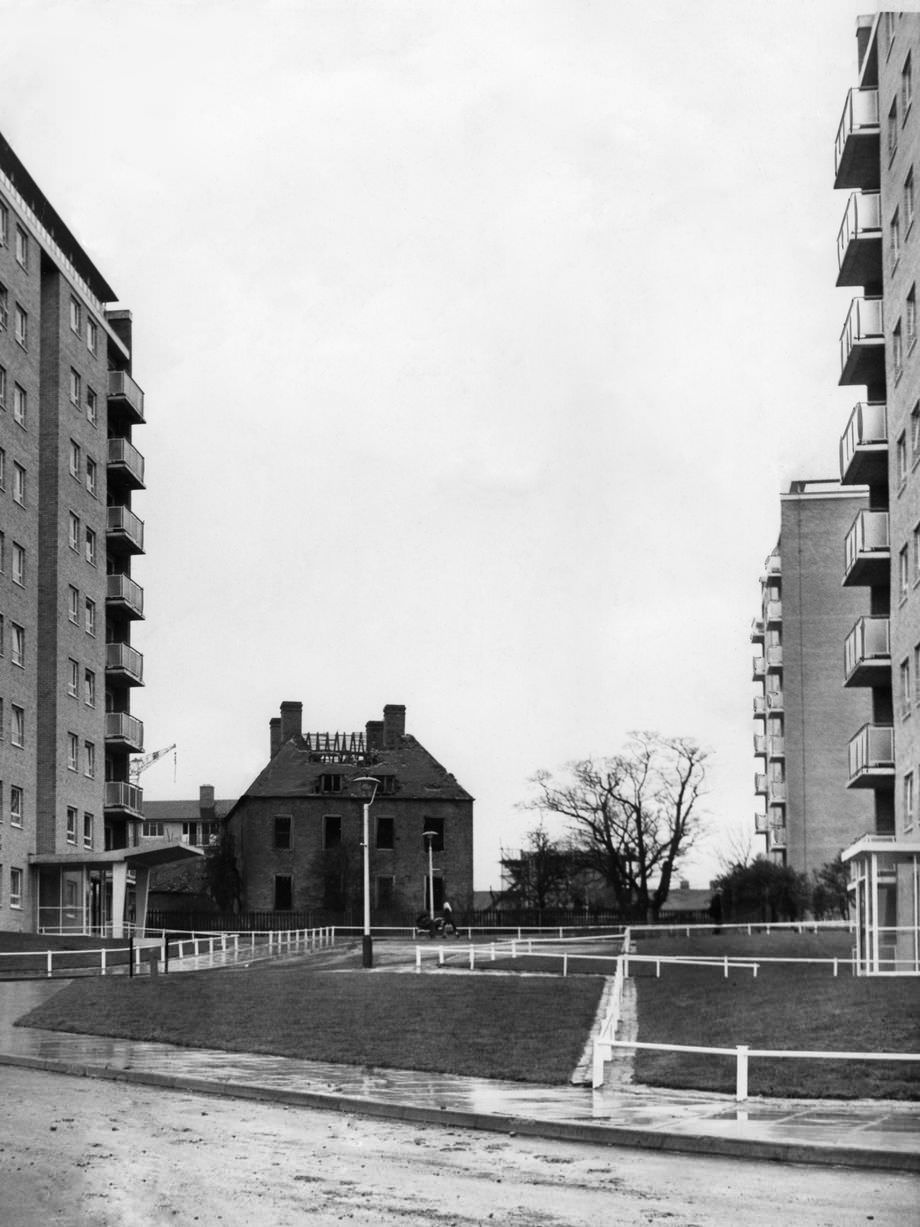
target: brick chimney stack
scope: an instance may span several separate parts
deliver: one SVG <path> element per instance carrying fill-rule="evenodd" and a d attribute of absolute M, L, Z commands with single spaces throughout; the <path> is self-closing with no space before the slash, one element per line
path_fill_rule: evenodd
<path fill-rule="evenodd" d="M 199 809 L 202 814 L 209 814 L 213 815 L 215 808 L 215 789 L 213 785 L 201 785 L 199 789 Z"/>
<path fill-rule="evenodd" d="M 383 744 L 385 749 L 393 749 L 398 747 L 400 738 L 405 734 L 406 709 L 405 705 L 386 704 L 384 708 L 383 733 Z"/>
<path fill-rule="evenodd" d="M 270 758 L 274 758 L 280 749 L 281 745 L 281 721 L 280 717 L 274 717 L 270 719 Z"/>
<path fill-rule="evenodd" d="M 384 722 L 379 720 L 375 720 L 366 722 L 366 747 L 368 751 L 373 751 L 382 749 L 384 745 Z"/>
<path fill-rule="evenodd" d="M 303 704 L 298 701 L 283 701 L 281 705 L 281 745 L 286 744 L 292 737 L 300 738 L 302 734 L 302 714 Z"/>

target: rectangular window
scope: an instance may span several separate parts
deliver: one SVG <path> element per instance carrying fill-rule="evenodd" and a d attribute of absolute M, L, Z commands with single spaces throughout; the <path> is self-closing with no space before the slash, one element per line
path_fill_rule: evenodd
<path fill-rule="evenodd" d="M 274 848 L 277 850 L 290 850 L 292 845 L 291 842 L 291 830 L 292 820 L 290 816 L 276 816 L 274 820 Z"/>
<path fill-rule="evenodd" d="M 4 449 L 0 447 L 0 492 L 6 489 L 6 454 Z"/>
<path fill-rule="evenodd" d="M 25 427 L 27 414 L 27 392 L 17 383 L 14 384 L 13 405 L 13 413 L 14 421 L 20 426 Z"/>
<path fill-rule="evenodd" d="M 76 552 L 79 550 L 80 536 L 80 522 L 78 516 L 70 511 L 68 518 L 68 538 L 69 548 Z M 76 621 L 76 616 L 71 620 Z"/>
<path fill-rule="evenodd" d="M 81 330 L 81 324 L 82 312 L 81 305 L 77 299 L 71 296 L 70 301 L 70 326 L 72 331 L 79 334 Z"/>
<path fill-rule="evenodd" d="M 896 209 L 891 219 L 889 229 L 889 237 L 890 241 L 889 246 L 890 267 L 893 269 L 896 265 L 899 259 L 900 251 L 900 224 L 899 211 Z"/>
<path fill-rule="evenodd" d="M 87 418 L 91 424 L 95 426 L 98 420 L 98 399 L 97 394 L 92 387 L 87 386 L 86 391 L 86 412 Z"/>
<path fill-rule="evenodd" d="M 7 375 L 6 368 L 0 364 L 0 410 L 6 409 L 7 393 Z"/>
<path fill-rule="evenodd" d="M 6 205 L 0 202 L 0 246 L 7 246 L 9 233 L 9 213 Z"/>
<path fill-rule="evenodd" d="M 77 697 L 79 684 L 79 666 L 77 661 L 73 659 L 68 659 L 67 684 L 67 694 L 72 697 Z"/>
<path fill-rule="evenodd" d="M 11 867 L 10 872 L 10 883 L 9 906 L 13 909 L 22 909 L 23 872 L 21 868 Z"/>
<path fill-rule="evenodd" d="M 71 623 L 78 624 L 79 597 L 79 590 L 75 587 L 69 584 L 68 589 L 68 618 Z M 71 548 L 75 548 L 72 544 Z"/>
<path fill-rule="evenodd" d="M 909 658 L 901 662 L 899 671 L 900 687 L 899 693 L 900 703 L 900 713 L 902 718 L 908 716 L 911 710 L 911 688 L 910 663 Z"/>
<path fill-rule="evenodd" d="M 915 584 L 920 582 L 920 523 L 914 527 L 912 539 L 913 545 L 913 581 Z"/>
<path fill-rule="evenodd" d="M 164 836 L 164 825 L 162 821 L 145 821 L 142 825 L 142 836 L 148 838 L 159 838 Z"/>
<path fill-rule="evenodd" d="M 899 489 L 903 487 L 906 481 L 908 472 L 908 460 L 907 441 L 905 432 L 902 432 L 896 441 L 896 464 L 897 480 Z"/>
<path fill-rule="evenodd" d="M 95 743 L 88 741 L 84 741 L 84 773 L 87 778 L 95 778 L 96 772 L 96 764 Z"/>
<path fill-rule="evenodd" d="M 78 769 L 79 739 L 77 735 L 72 733 L 67 733 L 67 745 L 68 749 L 67 764 L 68 770 L 76 772 Z"/>
<path fill-rule="evenodd" d="M 84 673 L 84 702 L 87 707 L 94 708 L 96 704 L 96 681 L 95 674 L 92 670 L 86 669 Z"/>
<path fill-rule="evenodd" d="M 75 807 L 67 807 L 66 814 L 66 840 L 68 844 L 76 844 L 77 836 L 77 830 L 78 812 Z"/>
<path fill-rule="evenodd" d="M 0 657 L 4 656 L 4 631 L 5 625 L 4 616 L 0 613 Z"/>
<path fill-rule="evenodd" d="M 908 548 L 906 545 L 899 551 L 899 599 L 903 600 L 907 599 L 909 583 L 909 571 Z"/>
<path fill-rule="evenodd" d="M 86 336 L 86 340 L 87 346 L 91 353 L 96 354 L 98 347 L 98 325 L 94 318 L 89 314 L 87 315 Z"/>
<path fill-rule="evenodd" d="M 317 787 L 317 791 L 321 793 L 336 793 L 341 792 L 343 777 L 336 773 L 325 773 L 318 776 Z"/>
<path fill-rule="evenodd" d="M 902 373 L 903 367 L 903 357 L 902 326 L 900 318 L 893 331 L 892 338 L 892 352 L 893 374 L 895 381 L 899 379 Z"/>
<path fill-rule="evenodd" d="M 901 103 L 903 118 L 906 122 L 907 113 L 911 105 L 912 97 L 912 81 L 911 56 L 909 53 L 904 63 L 901 74 Z"/>
<path fill-rule="evenodd" d="M 422 822 L 423 840 L 422 838 L 423 848 L 427 851 L 430 842 L 432 851 L 442 851 L 444 847 L 444 818 L 423 817 Z"/>
<path fill-rule="evenodd" d="M 25 575 L 26 557 L 24 547 L 13 541 L 12 546 L 12 581 L 19 586 L 24 586 L 25 582 Z"/>
<path fill-rule="evenodd" d="M 293 903 L 292 876 L 288 875 L 276 875 L 274 881 L 274 910 L 279 911 L 288 911 L 292 909 Z"/>
<path fill-rule="evenodd" d="M 905 227 L 908 232 L 913 224 L 915 211 L 914 190 L 914 183 L 913 168 L 911 168 L 905 180 L 903 197 L 905 216 Z"/>
<path fill-rule="evenodd" d="M 84 848 L 91 849 L 93 845 L 93 839 L 94 817 L 92 813 L 88 812 L 84 812 L 83 817 L 83 844 Z"/>
<path fill-rule="evenodd" d="M 914 684 L 915 688 L 914 699 L 915 706 L 920 707 L 920 642 L 915 646 L 913 654 L 914 674 Z"/>
<path fill-rule="evenodd" d="M 902 796 L 903 804 L 903 824 L 904 828 L 909 828 L 913 822 L 914 796 L 914 779 L 913 772 L 907 772 L 903 779 L 903 792 Z"/>
<path fill-rule="evenodd" d="M 23 708 L 15 704 L 11 704 L 11 745 L 21 748 L 24 746 L 25 734 L 25 713 Z"/>
<path fill-rule="evenodd" d="M 93 458 L 87 456 L 85 463 L 86 485 L 87 490 L 92 497 L 96 497 L 97 491 L 97 464 Z"/>
<path fill-rule="evenodd" d="M 889 160 L 893 157 L 897 149 L 898 137 L 898 102 L 896 98 L 892 103 L 888 114 L 887 127 L 887 149 Z"/>
<path fill-rule="evenodd" d="M 911 413 L 910 420 L 912 463 L 915 464 L 920 460 L 920 401 L 914 407 Z"/>
<path fill-rule="evenodd" d="M 95 531 L 87 527 L 85 531 L 85 557 L 87 562 L 91 565 L 96 566 L 96 535 Z"/>
<path fill-rule="evenodd" d="M 79 480 L 81 473 L 81 449 L 78 443 L 71 439 L 69 447 L 69 469 L 71 476 Z"/>
<path fill-rule="evenodd" d="M 12 826 L 22 827 L 23 823 L 24 801 L 23 789 L 18 786 L 14 785 L 10 787 L 10 821 Z"/>
<path fill-rule="evenodd" d="M 86 598 L 85 603 L 85 616 L 84 625 L 86 633 L 95 637 L 96 629 L 96 604 L 91 598 Z"/>
<path fill-rule="evenodd" d="M 9 294 L 6 286 L 0 283 L 0 332 L 4 331 L 8 326 L 8 316 Z"/>
<path fill-rule="evenodd" d="M 392 850 L 394 847 L 394 819 L 391 817 L 378 817 L 376 831 L 376 848 L 382 850 Z"/>
<path fill-rule="evenodd" d="M 0 573 L 4 573 L 6 568 L 5 534 L 0 530 Z"/>
<path fill-rule="evenodd" d="M 23 627 L 15 623 L 11 623 L 10 629 L 11 649 L 11 661 L 14 666 L 24 667 L 25 659 L 25 631 Z"/>
<path fill-rule="evenodd" d="M 17 225 L 16 230 L 15 255 L 17 261 L 23 268 L 28 269 L 29 246 L 29 242 L 27 233 L 21 226 Z"/>
<path fill-rule="evenodd" d="M 13 499 L 19 505 L 24 506 L 26 498 L 26 472 L 25 468 L 14 461 L 13 470 Z"/>
<path fill-rule="evenodd" d="M 910 350 L 916 341 L 917 335 L 916 302 L 916 286 L 912 285 L 906 299 L 906 311 L 905 315 L 906 323 L 906 334 L 908 349 Z"/>
<path fill-rule="evenodd" d="M 71 367 L 69 384 L 70 390 L 69 394 L 71 403 L 75 406 L 79 407 L 81 400 L 82 381 L 79 373 Z"/>
<path fill-rule="evenodd" d="M 28 342 L 28 316 L 26 311 L 17 303 L 15 307 L 14 316 L 14 336 L 17 343 L 23 348 L 27 348 Z"/>
<path fill-rule="evenodd" d="M 328 850 L 341 846 L 342 833 L 341 830 L 341 816 L 337 815 L 325 815 L 323 821 L 323 847 Z"/>

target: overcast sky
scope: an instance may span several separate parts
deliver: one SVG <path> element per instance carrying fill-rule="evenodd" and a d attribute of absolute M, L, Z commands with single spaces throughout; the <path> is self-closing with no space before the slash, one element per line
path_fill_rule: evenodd
<path fill-rule="evenodd" d="M 0 128 L 135 317 L 135 376 L 146 392 L 147 422 L 134 439 L 146 457 L 149 490 L 136 499 L 149 553 L 136 564 L 149 620 L 135 629 L 148 684 L 135 698 L 149 750 L 178 743 L 178 775 L 164 759 L 142 778 L 148 798 L 194 797 L 202 782 L 236 798 L 266 763 L 269 721 L 283 699 L 303 700 L 305 729 L 360 729 L 389 702 L 407 704 L 407 728 L 476 796 L 476 887 L 498 886 L 499 846 L 516 849 L 534 819 L 516 809 L 535 770 L 617 750 L 635 727 L 694 736 L 714 751 L 707 802 L 714 838 L 688 867 L 693 884 L 706 884 L 733 832 L 751 832 L 754 813 L 749 624 L 759 609 L 758 575 L 779 531 L 779 493 L 793 478 L 837 476 L 837 443 L 859 390 L 838 388 L 838 339 L 851 292 L 835 289 L 835 240 L 846 197 L 832 189 L 834 139 L 847 88 L 856 82 L 855 16 L 867 7 L 848 0 L 659 0 L 655 3 L 524 0 L 2 0 Z"/>

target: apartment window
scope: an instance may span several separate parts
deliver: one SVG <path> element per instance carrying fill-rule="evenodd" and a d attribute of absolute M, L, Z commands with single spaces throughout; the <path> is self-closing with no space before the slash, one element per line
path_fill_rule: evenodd
<path fill-rule="evenodd" d="M 76 772 L 78 768 L 79 744 L 79 739 L 77 735 L 72 733 L 67 733 L 67 766 L 68 770 Z"/>
<path fill-rule="evenodd" d="M 906 600 L 908 593 L 909 579 L 908 548 L 905 544 L 901 549 L 899 553 L 899 600 Z"/>
<path fill-rule="evenodd" d="M 23 789 L 19 786 L 14 785 L 10 787 L 10 821 L 12 826 L 21 827 L 23 823 L 24 799 Z"/>
<path fill-rule="evenodd" d="M 69 447 L 69 469 L 71 476 L 79 480 L 81 473 L 81 448 L 75 441 L 71 440 Z"/>
<path fill-rule="evenodd" d="M 8 326 L 8 314 L 9 294 L 6 286 L 0 283 L 0 331 L 5 330 Z"/>
<path fill-rule="evenodd" d="M 288 875 L 276 875 L 274 881 L 274 908 L 278 911 L 287 911 L 292 909 L 293 904 L 292 876 Z"/>
<path fill-rule="evenodd" d="M 4 656 L 4 616 L 0 613 L 0 657 Z"/>
<path fill-rule="evenodd" d="M 376 845 L 377 849 L 386 850 L 392 850 L 394 847 L 394 819 L 391 817 L 378 817 L 376 829 Z"/>
<path fill-rule="evenodd" d="M 142 836 L 149 838 L 156 838 L 164 836 L 165 829 L 162 821 L 145 821 L 142 825 Z"/>
<path fill-rule="evenodd" d="M 7 206 L 0 202 L 0 246 L 5 246 L 8 244 L 9 224 L 9 214 Z"/>
<path fill-rule="evenodd" d="M 87 778 L 95 778 L 96 772 L 96 762 L 95 743 L 88 741 L 84 741 L 84 773 Z"/>
<path fill-rule="evenodd" d="M 337 815 L 325 815 L 323 821 L 323 847 L 328 850 L 341 846 L 342 833 L 341 830 L 341 816 Z"/>
<path fill-rule="evenodd" d="M 13 470 L 13 498 L 16 503 L 22 506 L 25 506 L 26 482 L 26 471 L 24 467 L 14 461 Z"/>
<path fill-rule="evenodd" d="M 9 905 L 11 909 L 22 909 L 23 872 L 21 868 L 11 867 L 10 872 L 10 882 Z"/>
<path fill-rule="evenodd" d="M 25 739 L 25 713 L 23 708 L 15 704 L 11 704 L 11 744 L 19 748 L 23 748 Z"/>
<path fill-rule="evenodd" d="M 78 812 L 75 807 L 67 807 L 66 814 L 66 840 L 68 844 L 76 844 L 77 836 L 77 828 Z"/>
<path fill-rule="evenodd" d="M 28 338 L 28 316 L 26 311 L 18 304 L 16 304 L 14 315 L 14 336 L 17 343 L 23 348 L 27 348 Z"/>
<path fill-rule="evenodd" d="M 96 566 L 96 535 L 95 531 L 87 527 L 85 531 L 85 557 L 87 562 L 92 566 Z"/>
<path fill-rule="evenodd" d="M 90 812 L 84 812 L 83 817 L 83 842 L 84 848 L 91 849 L 93 845 L 94 815 Z"/>
<path fill-rule="evenodd" d="M 318 777 L 317 784 L 317 791 L 321 793 L 339 793 L 342 789 L 343 778 L 340 774 L 334 773 L 323 773 Z"/>
<path fill-rule="evenodd" d="M 97 464 L 91 457 L 87 456 L 85 463 L 86 487 L 91 496 L 96 497 L 97 491 Z"/>
<path fill-rule="evenodd" d="M 274 820 L 274 848 L 277 850 L 290 850 L 292 845 L 291 840 L 291 832 L 292 820 L 290 816 L 276 816 Z"/>
<path fill-rule="evenodd" d="M 84 673 L 84 701 L 86 706 L 94 708 L 96 704 L 96 681 L 95 674 L 91 669 L 86 669 Z"/>
<path fill-rule="evenodd" d="M 98 399 L 96 391 L 91 387 L 87 386 L 86 391 L 86 410 L 87 418 L 91 424 L 95 426 L 98 420 Z"/>
<path fill-rule="evenodd" d="M 920 582 L 920 523 L 914 527 L 912 539 L 913 543 L 913 580 L 914 584 Z"/>
<path fill-rule="evenodd" d="M 896 463 L 897 479 L 899 490 L 903 487 L 907 479 L 908 467 L 908 458 L 906 433 L 902 431 L 896 442 Z"/>
<path fill-rule="evenodd" d="M 80 536 L 80 522 L 78 516 L 71 511 L 68 516 L 68 540 L 70 549 L 76 552 L 79 550 Z M 76 621 L 76 615 L 71 620 Z"/>
<path fill-rule="evenodd" d="M 893 44 L 895 35 L 895 21 L 896 13 L 893 11 L 887 11 L 883 14 L 884 30 L 884 40 L 886 55 L 890 54 L 891 48 Z"/>
<path fill-rule="evenodd" d="M 422 830 L 423 834 L 422 843 L 426 852 L 430 842 L 432 851 L 444 851 L 444 818 L 422 817 Z M 434 837 L 430 839 L 425 837 L 425 832 L 432 833 Z"/>
<path fill-rule="evenodd" d="M 914 700 L 915 705 L 920 707 L 920 642 L 915 647 L 913 653 L 914 675 L 914 685 L 915 689 Z"/>
<path fill-rule="evenodd" d="M 893 375 L 896 382 L 902 374 L 903 364 L 902 324 L 900 319 L 899 319 L 892 333 L 892 353 Z"/>
<path fill-rule="evenodd" d="M 914 220 L 915 207 L 914 192 L 914 177 L 913 168 L 911 168 L 906 177 L 904 186 L 903 201 L 905 213 L 905 232 L 909 232 Z"/>
<path fill-rule="evenodd" d="M 0 741 L 5 740 L 4 700 L 0 697 Z"/>
<path fill-rule="evenodd" d="M 77 299 L 71 296 L 70 301 L 70 327 L 75 333 L 79 334 L 81 330 L 81 326 L 82 312 L 81 305 Z"/>
<path fill-rule="evenodd" d="M 915 466 L 920 459 L 920 401 L 914 407 L 911 413 L 910 420 L 912 462 Z"/>
<path fill-rule="evenodd" d="M 6 409 L 7 393 L 7 372 L 5 367 L 0 364 L 0 409 Z M 0 322 L 0 331 L 2 331 L 2 322 Z"/>
<path fill-rule="evenodd" d="M 12 548 L 12 581 L 19 586 L 24 586 L 25 580 L 25 549 L 19 544 L 13 541 Z"/>
<path fill-rule="evenodd" d="M 13 665 L 20 667 L 24 667 L 25 657 L 25 631 L 23 627 L 15 623 L 11 623 L 10 629 L 11 635 L 11 661 Z"/>
<path fill-rule="evenodd" d="M 84 627 L 87 634 L 95 637 L 96 629 L 96 602 L 89 598 L 85 598 Z"/>
<path fill-rule="evenodd" d="M 906 299 L 906 334 L 908 350 L 912 348 L 917 339 L 916 326 L 916 290 L 915 285 L 912 285 Z"/>
<path fill-rule="evenodd" d="M 67 694 L 72 697 L 77 697 L 79 684 L 79 666 L 77 661 L 72 658 L 68 660 L 67 685 Z"/>
<path fill-rule="evenodd" d="M 24 268 L 28 268 L 29 244 L 27 232 L 21 226 L 17 225 L 16 229 L 15 256 L 18 263 Z"/>
<path fill-rule="evenodd" d="M 5 572 L 5 562 L 6 558 L 5 551 L 5 534 L 0 530 L 0 573 Z"/>
<path fill-rule="evenodd" d="M 0 447 L 0 491 L 4 491 L 6 486 L 6 454 L 4 449 Z"/>
<path fill-rule="evenodd" d="M 73 368 L 71 368 L 69 382 L 71 403 L 78 408 L 81 402 L 82 380 L 80 374 Z"/>
<path fill-rule="evenodd" d="M 97 354 L 98 344 L 98 325 L 94 318 L 88 314 L 86 328 L 86 341 L 88 349 L 94 354 Z"/>
<path fill-rule="evenodd" d="M 896 98 L 892 103 L 888 114 L 887 129 L 887 148 L 889 159 L 893 158 L 897 148 L 898 136 L 898 102 Z"/>
<path fill-rule="evenodd" d="M 17 383 L 14 384 L 13 411 L 14 421 L 20 426 L 25 427 L 26 423 L 27 409 L 27 392 Z"/>
<path fill-rule="evenodd" d="M 78 624 L 79 595 L 79 590 L 75 587 L 69 584 L 68 589 L 68 619 L 71 623 Z M 76 548 L 72 544 L 71 548 Z"/>
<path fill-rule="evenodd" d="M 899 691 L 900 705 L 900 713 L 902 718 L 908 716 L 911 710 L 911 689 L 910 660 L 907 658 L 901 662 L 899 670 L 900 687 Z"/>
<path fill-rule="evenodd" d="M 908 54 L 901 72 L 901 103 L 903 120 L 906 121 L 908 111 L 910 107 L 912 98 L 912 86 L 911 55 Z"/>

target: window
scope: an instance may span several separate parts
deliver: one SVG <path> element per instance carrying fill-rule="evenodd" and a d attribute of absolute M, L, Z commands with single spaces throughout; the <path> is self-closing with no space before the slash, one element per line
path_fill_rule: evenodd
<path fill-rule="evenodd" d="M 899 260 L 900 250 L 900 222 L 898 209 L 896 209 L 891 219 L 889 229 L 890 266 L 893 270 Z"/>
<path fill-rule="evenodd" d="M 898 135 L 898 102 L 896 98 L 892 103 L 888 114 L 887 127 L 887 150 L 890 161 L 892 159 L 897 149 Z"/>
<path fill-rule="evenodd" d="M 920 523 L 914 527 L 912 539 L 913 543 L 913 581 L 915 584 L 920 582 Z"/>
<path fill-rule="evenodd" d="M 96 704 L 96 681 L 95 674 L 91 669 L 86 669 L 84 673 L 84 701 L 86 706 L 94 708 Z"/>
<path fill-rule="evenodd" d="M 88 314 L 86 328 L 86 341 L 88 349 L 94 354 L 97 354 L 98 344 L 98 325 L 94 318 Z"/>
<path fill-rule="evenodd" d="M 98 399 L 97 394 L 93 388 L 87 386 L 86 391 L 86 412 L 87 418 L 91 424 L 95 426 L 98 420 Z"/>
<path fill-rule="evenodd" d="M 22 905 L 23 872 L 21 868 L 11 867 L 10 872 L 10 883 L 9 904 L 10 908 L 21 909 Z"/>
<path fill-rule="evenodd" d="M 291 910 L 293 906 L 292 876 L 288 875 L 276 875 L 274 881 L 274 910 L 283 911 Z"/>
<path fill-rule="evenodd" d="M 27 393 L 18 383 L 14 384 L 13 409 L 13 414 L 15 422 L 24 428 L 26 424 L 27 408 Z"/>
<path fill-rule="evenodd" d="M 21 226 L 17 225 L 16 229 L 15 256 L 18 263 L 24 268 L 28 268 L 29 244 L 27 232 Z"/>
<path fill-rule="evenodd" d="M 386 850 L 392 850 L 394 847 L 394 819 L 391 817 L 378 817 L 376 831 L 376 845 L 377 849 Z"/>
<path fill-rule="evenodd" d="M 81 400 L 82 381 L 79 373 L 72 367 L 70 373 L 69 386 L 70 390 L 69 394 L 71 403 L 75 406 L 79 407 Z"/>
<path fill-rule="evenodd" d="M 915 647 L 913 652 L 914 674 L 914 684 L 915 688 L 914 701 L 915 705 L 920 707 L 920 642 Z"/>
<path fill-rule="evenodd" d="M 13 498 L 16 503 L 22 506 L 25 506 L 26 470 L 19 464 L 14 461 L 13 470 Z"/>
<path fill-rule="evenodd" d="M 317 784 L 317 791 L 321 793 L 336 793 L 341 791 L 342 787 L 343 778 L 340 774 L 334 773 L 323 773 L 318 777 Z"/>
<path fill-rule="evenodd" d="M 900 318 L 893 331 L 892 338 L 892 352 L 893 374 L 896 382 L 902 374 L 903 364 L 902 326 Z"/>
<path fill-rule="evenodd" d="M 75 297 L 71 296 L 70 301 L 70 327 L 75 333 L 79 334 L 81 330 L 82 309 L 80 303 Z"/>
<path fill-rule="evenodd" d="M 332 849 L 341 846 L 341 816 L 335 815 L 325 815 L 323 821 L 323 845 L 324 849 Z"/>
<path fill-rule="evenodd" d="M 87 778 L 95 778 L 96 772 L 96 764 L 95 743 L 88 741 L 84 741 L 84 773 Z"/>
<path fill-rule="evenodd" d="M 96 566 L 96 535 L 95 531 L 87 527 L 85 531 L 85 557 L 87 562 L 91 565 Z"/>
<path fill-rule="evenodd" d="M 8 313 L 9 295 L 6 286 L 0 283 L 0 331 L 4 331 L 8 326 Z"/>
<path fill-rule="evenodd" d="M 87 456 L 85 463 L 86 487 L 91 496 L 96 497 L 97 491 L 97 464 L 93 458 Z"/>
<path fill-rule="evenodd" d="M 68 618 L 71 623 L 78 624 L 79 590 L 72 585 L 68 587 Z M 75 548 L 72 544 L 71 548 Z"/>
<path fill-rule="evenodd" d="M 5 490 L 6 484 L 6 454 L 4 449 L 0 447 L 0 491 Z"/>
<path fill-rule="evenodd" d="M 81 473 L 81 448 L 75 441 L 71 440 L 69 447 L 69 469 L 71 476 L 79 480 Z"/>
<path fill-rule="evenodd" d="M 24 586 L 25 580 L 25 549 L 19 544 L 13 541 L 12 548 L 12 581 L 19 586 Z"/>
<path fill-rule="evenodd" d="M 67 807 L 66 814 L 66 840 L 68 844 L 76 844 L 77 834 L 77 826 L 78 812 L 76 808 L 72 807 Z"/>
<path fill-rule="evenodd" d="M 80 522 L 78 516 L 70 511 L 68 518 L 68 540 L 70 549 L 76 552 L 79 550 L 80 534 Z M 72 620 L 77 621 L 76 613 Z"/>
<path fill-rule="evenodd" d="M 916 302 L 916 286 L 912 285 L 906 300 L 906 334 L 908 349 L 912 348 L 917 339 Z"/>
<path fill-rule="evenodd" d="M 14 315 L 14 336 L 17 343 L 23 348 L 27 348 L 28 338 L 28 316 L 26 311 L 18 304 L 16 304 Z"/>
<path fill-rule="evenodd" d="M 915 206 L 914 195 L 914 182 L 913 169 L 912 167 L 905 179 L 903 198 L 903 202 L 905 214 L 905 230 L 909 231 L 912 226 L 914 219 Z"/>
<path fill-rule="evenodd" d="M 899 670 L 899 676 L 900 684 L 899 688 L 900 712 L 902 718 L 908 716 L 911 710 L 911 688 L 910 665 L 909 657 L 901 662 Z"/>
<path fill-rule="evenodd" d="M 25 736 L 25 713 L 23 708 L 15 704 L 11 704 L 11 745 L 21 748 L 24 746 Z"/>
<path fill-rule="evenodd" d="M 79 677 L 79 666 L 77 661 L 73 659 L 68 659 L 67 686 L 67 694 L 72 697 L 77 697 L 78 693 Z"/>
<path fill-rule="evenodd" d="M 0 246 L 5 246 L 8 244 L 9 224 L 9 213 L 6 205 L 0 202 Z"/>
<path fill-rule="evenodd" d="M 83 817 L 83 842 L 84 848 L 92 849 L 93 844 L 93 839 L 94 817 L 91 812 L 84 812 Z"/>
<path fill-rule="evenodd" d="M 901 72 L 901 103 L 903 116 L 903 120 L 906 121 L 908 111 L 910 107 L 912 98 L 911 59 L 911 55 L 908 54 Z"/>
<path fill-rule="evenodd" d="M 909 582 L 908 548 L 906 545 L 899 551 L 899 599 L 903 601 L 907 598 Z"/>
<path fill-rule="evenodd" d="M 23 627 L 15 623 L 11 623 L 10 629 L 11 633 L 11 661 L 14 666 L 24 667 L 25 655 L 25 631 Z"/>
<path fill-rule="evenodd" d="M 6 409 L 7 391 L 7 375 L 6 368 L 0 365 L 0 409 Z M 2 325 L 0 325 L 0 330 L 2 330 Z"/>
<path fill-rule="evenodd" d="M 913 772 L 907 772 L 903 779 L 903 826 L 908 829 L 912 824 L 913 819 L 914 797 L 914 779 Z"/>
<path fill-rule="evenodd" d="M 0 573 L 5 572 L 5 534 L 0 530 Z"/>
<path fill-rule="evenodd" d="M 0 614 L 0 657 L 4 656 L 4 618 L 2 614 Z"/>
<path fill-rule="evenodd" d="M 907 478 L 908 468 L 908 457 L 906 436 L 905 432 L 901 432 L 896 442 L 896 462 L 897 480 L 899 489 L 903 488 Z"/>
<path fill-rule="evenodd" d="M 14 785 L 10 787 L 10 821 L 12 826 L 22 827 L 23 823 L 24 797 L 23 791 L 21 787 Z"/>
<path fill-rule="evenodd" d="M 142 825 L 142 837 L 153 838 L 163 837 L 165 828 L 162 821 L 144 821 Z"/>
<path fill-rule="evenodd" d="M 421 841 L 426 852 L 430 841 L 432 851 L 442 851 L 444 847 L 444 818 L 422 817 L 422 825 L 423 837 Z M 434 834 L 434 838 L 430 839 L 425 837 L 425 832 Z"/>
<path fill-rule="evenodd" d="M 893 11 L 887 11 L 883 14 L 884 26 L 884 41 L 886 56 L 890 53 L 895 37 L 895 21 L 896 13 Z"/>
<path fill-rule="evenodd" d="M 77 735 L 72 733 L 67 733 L 67 769 L 76 772 L 78 769 L 79 739 Z"/>
<path fill-rule="evenodd" d="M 912 464 L 916 464 L 920 459 L 920 401 L 914 407 L 911 413 L 910 420 Z"/>
<path fill-rule="evenodd" d="M 274 848 L 277 850 L 290 850 L 292 845 L 291 840 L 291 830 L 292 820 L 290 816 L 276 816 L 274 820 Z"/>
<path fill-rule="evenodd" d="M 85 614 L 84 625 L 86 633 L 95 637 L 96 629 L 96 602 L 87 597 L 85 600 Z"/>

